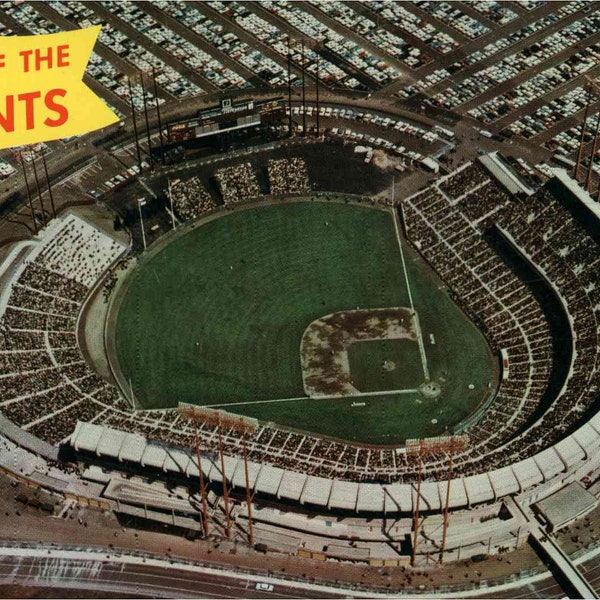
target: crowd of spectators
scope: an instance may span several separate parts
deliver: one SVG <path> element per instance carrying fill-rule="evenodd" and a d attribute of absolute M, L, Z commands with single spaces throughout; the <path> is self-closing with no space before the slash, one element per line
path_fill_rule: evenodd
<path fill-rule="evenodd" d="M 70 435 L 77 418 L 91 420 L 109 407 L 96 401 L 94 395 L 108 387 L 107 383 L 96 375 L 87 365 L 77 345 L 75 333 L 77 315 L 90 289 L 111 264 L 125 250 L 123 246 L 82 219 L 71 214 L 59 220 L 53 220 L 42 233 L 41 238 L 15 276 L 5 311 L 0 323 L 0 363 L 2 367 L 0 379 L 0 411 L 17 424 L 51 443 L 60 442 Z M 118 394 L 111 406 L 116 407 L 120 405 Z"/>
<path fill-rule="evenodd" d="M 212 210 L 216 205 L 208 192 L 197 177 L 194 177 L 185 181 L 177 179 L 170 182 L 170 192 L 174 209 L 179 219 L 183 221 L 192 220 L 196 219 L 203 214 Z"/>
<path fill-rule="evenodd" d="M 244 163 L 230 167 L 227 167 L 217 170 L 215 174 L 215 178 L 219 185 L 222 197 L 225 205 L 232 205 L 240 202 L 259 197 L 262 193 L 255 172 L 250 163 Z"/>
<path fill-rule="evenodd" d="M 271 195 L 299 194 L 306 193 L 310 188 L 308 172 L 306 164 L 303 158 L 299 157 L 271 160 L 268 162 L 268 172 L 270 189 Z"/>
<path fill-rule="evenodd" d="M 448 286 L 454 299 L 485 334 L 495 352 L 505 351 L 509 357 L 510 378 L 501 380 L 498 392 L 484 415 L 469 431 L 471 438 L 470 453 L 479 446 L 482 453 L 507 441 L 533 414 L 547 386 L 552 362 L 552 341 L 549 324 L 536 298 L 482 238 L 480 228 L 508 204 L 509 198 L 489 177 L 480 166 L 469 164 L 403 203 L 403 213 L 409 238 L 433 267 Z M 468 211 L 461 211 L 462 206 L 469 206 Z M 505 425 L 501 428 L 497 427 L 499 420 Z M 487 193 L 495 187 L 494 195 Z"/>
<path fill-rule="evenodd" d="M 600 305 L 600 286 L 596 287 L 600 252 L 585 233 L 547 191 L 540 192 L 525 205 L 515 201 L 477 165 L 468 164 L 403 203 L 402 209 L 409 238 L 442 277 L 456 300 L 483 331 L 495 351 L 506 350 L 511 375 L 502 381 L 486 411 L 469 430 L 470 444 L 466 452 L 455 456 L 456 473 L 471 474 L 522 459 L 534 448 L 538 450 L 556 441 L 575 423 L 589 406 L 600 383 L 596 362 L 597 336 L 596 310 Z M 416 457 L 391 449 L 364 448 L 280 429 L 272 425 L 259 425 L 256 434 L 246 440 L 250 460 L 316 475 L 358 481 L 414 481 Z M 513 236 L 517 249 L 535 263 L 563 299 L 572 320 L 576 343 L 573 367 L 559 397 L 539 416 L 541 398 L 546 390 L 552 366 L 552 336 L 548 320 L 534 295 L 482 238 L 483 231 L 492 221 Z M 194 443 L 192 429 L 173 410 L 154 422 L 151 413 L 143 417 L 112 412 L 107 424 L 135 431 L 152 438 L 189 447 Z M 226 454 L 241 455 L 242 444 L 238 433 L 225 428 L 221 431 Z M 445 455 L 426 459 L 426 479 L 444 475 L 448 463 Z M 203 447 L 207 451 L 218 451 L 216 426 L 203 424 L 199 429 Z"/>
<path fill-rule="evenodd" d="M 598 267 L 600 263 L 600 250 L 581 225 L 574 221 L 548 190 L 542 189 L 525 207 L 517 206 L 505 216 L 503 224 L 526 256 L 539 267 L 565 305 L 572 324 L 574 347 L 574 360 L 568 376 L 568 384 L 537 425 L 533 433 L 528 432 L 525 439 L 545 440 L 572 426 L 591 405 L 599 387 L 598 353 L 599 345 L 598 334 L 600 298 L 600 288 L 598 284 Z"/>
<path fill-rule="evenodd" d="M 501 379 L 487 409 L 469 429 L 470 444 L 466 452 L 455 456 L 456 473 L 470 474 L 524 458 L 532 448 L 540 450 L 564 435 L 589 408 L 600 385 L 598 361 L 598 314 L 600 306 L 600 252 L 587 233 L 545 188 L 522 203 L 509 197 L 481 166 L 469 163 L 402 202 L 401 210 L 409 240 L 418 249 L 445 282 L 455 300 L 484 333 L 494 351 L 505 350 L 511 375 Z M 86 222 L 71 215 L 50 225 L 15 278 L 0 327 L 1 411 L 15 423 L 54 444 L 69 436 L 77 419 L 102 423 L 166 442 L 191 447 L 194 431 L 175 411 L 130 412 L 118 393 L 86 365 L 75 341 L 75 316 L 92 286 L 124 249 Z M 247 440 L 249 459 L 315 475 L 359 481 L 414 481 L 416 458 L 398 450 L 360 447 L 261 424 Z M 571 369 L 558 397 L 540 412 L 540 400 L 547 389 L 553 361 L 553 342 L 550 324 L 536 297 L 487 243 L 482 234 L 493 222 L 512 237 L 516 249 L 533 263 L 553 287 L 568 312 L 575 344 Z M 247 163 L 217 172 L 226 204 L 260 194 L 252 166 Z M 287 168 L 298 172 L 306 168 L 294 159 L 269 163 L 270 185 L 288 186 Z M 243 448 L 239 433 L 226 429 L 222 431 L 225 453 L 240 455 Z M 200 426 L 203 449 L 216 452 L 219 440 L 214 426 Z M 446 457 L 432 457 L 426 460 L 426 477 L 432 479 L 445 472 Z"/>

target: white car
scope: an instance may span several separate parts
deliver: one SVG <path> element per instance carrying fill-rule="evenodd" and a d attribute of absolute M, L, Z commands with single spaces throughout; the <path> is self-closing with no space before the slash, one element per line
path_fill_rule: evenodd
<path fill-rule="evenodd" d="M 274 589 L 274 585 L 263 582 L 259 582 L 255 585 L 256 590 L 272 592 Z"/>

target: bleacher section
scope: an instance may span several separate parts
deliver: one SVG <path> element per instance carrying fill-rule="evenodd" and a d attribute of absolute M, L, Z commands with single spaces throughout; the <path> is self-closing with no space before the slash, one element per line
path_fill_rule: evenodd
<path fill-rule="evenodd" d="M 116 391 L 90 369 L 77 346 L 75 334 L 77 314 L 90 289 L 114 261 L 125 251 L 125 247 L 79 217 L 69 214 L 63 218 L 52 221 L 40 235 L 36 245 L 16 271 L 0 324 L 0 363 L 3 367 L 0 377 L 0 412 L 24 429 L 51 443 L 59 442 L 67 437 L 76 419 L 93 420 L 110 407 L 125 407 Z"/>
<path fill-rule="evenodd" d="M 545 189 L 523 203 L 512 201 L 479 165 L 469 164 L 401 203 L 408 237 L 451 288 L 458 302 L 482 328 L 495 350 L 505 349 L 510 361 L 510 377 L 503 380 L 486 410 L 468 431 L 471 441 L 467 451 L 454 457 L 456 476 L 470 476 L 453 486 L 451 507 L 481 502 L 549 481 L 553 476 L 585 461 L 597 439 L 586 440 L 587 424 L 555 447 L 556 442 L 572 431 L 597 392 L 598 374 L 596 369 L 597 319 L 600 302 L 596 280 L 600 253 L 589 236 Z M 121 448 L 119 460 L 140 459 L 144 465 L 161 469 L 195 472 L 190 456 L 172 451 L 175 446 L 190 448 L 194 439 L 189 425 L 174 411 L 129 412 L 117 392 L 91 371 L 79 355 L 74 336 L 75 318 L 91 284 L 124 249 L 83 221 L 72 216 L 51 225 L 15 276 L 2 323 L 0 358 L 7 372 L 0 379 L 3 396 L 0 410 L 25 429 L 54 444 L 67 437 L 78 419 L 139 435 L 136 442 L 122 446 L 114 440 L 107 445 Z M 415 497 L 408 486 L 416 478 L 416 460 L 402 449 L 361 447 L 261 424 L 247 444 L 252 484 L 267 494 L 304 503 L 362 511 L 410 510 Z M 572 367 L 553 403 L 540 405 L 552 368 L 552 339 L 548 319 L 537 299 L 486 242 L 482 232 L 493 225 L 551 283 L 567 314 L 573 329 Z M 425 460 L 424 502 L 432 511 L 439 508 L 444 486 L 436 482 L 446 473 L 445 457 Z M 243 447 L 237 433 L 225 429 L 221 431 L 228 460 L 227 477 L 241 486 L 240 458 Z M 204 424 L 199 427 L 203 451 L 213 452 L 218 448 L 216 427 Z M 250 165 L 238 167 L 231 179 L 249 182 Z M 208 478 L 220 478 L 219 468 L 212 464 Z M 66 260 L 59 266 L 56 260 L 58 250 Z"/>

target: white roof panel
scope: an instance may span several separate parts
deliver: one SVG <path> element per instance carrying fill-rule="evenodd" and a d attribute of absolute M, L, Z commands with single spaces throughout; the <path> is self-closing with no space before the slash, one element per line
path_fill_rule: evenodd
<path fill-rule="evenodd" d="M 308 503 L 323 506 L 327 506 L 332 486 L 332 481 L 325 478 L 313 476 L 308 476 L 300 500 L 303 503 Z"/>
<path fill-rule="evenodd" d="M 142 436 L 134 434 L 128 434 L 120 449 L 119 456 L 119 460 L 123 461 L 140 462 L 147 444 L 147 440 Z"/>
<path fill-rule="evenodd" d="M 416 496 L 416 485 L 397 483 L 385 486 L 384 490 L 385 494 L 385 502 L 384 509 L 386 513 L 403 512 L 411 511 L 413 508 L 413 496 Z"/>
<path fill-rule="evenodd" d="M 512 465 L 512 469 L 522 489 L 524 489 L 537 484 L 543 481 L 543 476 L 535 460 L 531 457 L 524 460 L 517 462 Z"/>
<path fill-rule="evenodd" d="M 585 457 L 585 453 L 572 437 L 571 435 L 558 443 L 555 447 L 561 458 L 565 461 L 569 468 L 570 468 L 578 464 Z"/>
<path fill-rule="evenodd" d="M 277 496 L 294 500 L 299 500 L 303 490 L 303 487 L 307 479 L 307 475 L 304 473 L 289 471 L 285 471 L 278 490 Z"/>
<path fill-rule="evenodd" d="M 181 449 L 171 448 L 167 448 L 166 451 L 167 456 L 163 468 L 165 471 L 169 471 L 177 473 L 185 473 L 187 465 L 190 460 L 190 454 Z"/>
<path fill-rule="evenodd" d="M 283 476 L 284 471 L 280 468 L 269 465 L 262 465 L 256 481 L 255 488 L 256 490 L 267 494 L 276 495 Z"/>
<path fill-rule="evenodd" d="M 464 482 L 464 478 L 456 478 L 451 481 L 449 504 L 450 507 L 460 507 L 468 505 L 468 499 L 465 488 Z M 447 492 L 447 482 L 439 483 L 441 493 L 444 505 Z"/>
<path fill-rule="evenodd" d="M 232 482 L 234 486 L 242 488 L 246 488 L 246 481 L 244 465 L 242 460 L 240 464 L 240 468 L 238 468 L 233 477 Z M 260 464 L 254 462 L 248 461 L 248 476 L 250 488 L 252 489 L 256 480 L 258 474 L 260 470 Z"/>
<path fill-rule="evenodd" d="M 164 447 L 156 443 L 148 442 L 141 461 L 142 466 L 148 466 L 162 468 L 166 458 L 166 451 Z"/>
<path fill-rule="evenodd" d="M 445 500 L 446 488 L 446 484 L 439 482 L 423 482 L 421 485 L 421 497 L 420 510 L 438 510 L 443 507 L 442 498 Z M 439 488 L 443 485 L 443 491 Z"/>
<path fill-rule="evenodd" d="M 76 451 L 83 450 L 85 451 L 96 452 L 97 450 L 98 443 L 106 427 L 78 421 L 73 435 L 72 444 Z"/>
<path fill-rule="evenodd" d="M 553 477 L 559 473 L 565 470 L 565 466 L 552 446 L 538 454 L 534 458 L 543 474 L 545 479 L 547 480 Z"/>
<path fill-rule="evenodd" d="M 209 480 L 216 480 L 222 482 L 221 472 L 220 467 L 220 462 L 216 453 L 210 453 L 206 454 L 202 454 L 201 461 L 202 465 L 202 469 Z"/>
<path fill-rule="evenodd" d="M 519 491 L 519 484 L 513 472 L 510 467 L 503 467 L 503 468 L 495 470 L 489 472 L 489 478 L 496 495 L 496 497 L 501 497 L 505 495 L 515 493 Z"/>
<path fill-rule="evenodd" d="M 329 501 L 329 506 L 332 508 L 336 508 L 350 510 L 355 510 L 356 508 L 358 489 L 359 484 L 356 482 L 334 480 Z"/>
<path fill-rule="evenodd" d="M 378 484 L 368 483 L 360 483 L 358 491 L 358 497 L 356 509 L 358 511 L 382 512 L 384 508 L 384 490 L 382 486 Z"/>
<path fill-rule="evenodd" d="M 243 470 L 243 460 L 236 456 L 224 456 L 225 473 L 227 480 L 231 481 L 236 473 L 240 466 L 241 466 Z"/>
<path fill-rule="evenodd" d="M 493 500 L 494 496 L 494 493 L 487 474 L 484 473 L 466 477 L 464 481 L 469 503 L 474 504 Z"/>
<path fill-rule="evenodd" d="M 199 473 L 197 462 L 197 458 L 195 453 L 186 467 L 186 475 L 193 476 L 197 477 Z M 204 457 L 201 457 L 201 461 L 204 468 L 206 471 L 206 466 L 204 463 Z"/>
<path fill-rule="evenodd" d="M 221 458 L 215 455 L 214 457 L 207 457 L 207 463 L 210 462 L 211 467 L 208 469 L 208 463 L 205 468 L 205 460 L 203 456 L 202 467 L 207 470 L 209 479 L 212 481 L 216 481 L 223 482 L 223 478 L 221 472 Z M 225 476 L 228 481 L 231 481 L 238 467 L 238 463 L 242 463 L 241 458 L 224 455 L 223 460 Z"/>
<path fill-rule="evenodd" d="M 99 455 L 117 458 L 122 444 L 127 436 L 127 433 L 121 431 L 108 428 L 105 428 L 104 432 L 99 441 L 97 447 L 97 452 Z"/>
<path fill-rule="evenodd" d="M 586 451 L 588 455 L 592 454 L 597 449 L 600 442 L 600 436 L 592 426 L 588 423 L 587 423 L 574 432 L 573 436 L 578 444 Z M 596 417 L 600 416 L 600 412 L 592 418 L 591 421 L 595 421 Z"/>

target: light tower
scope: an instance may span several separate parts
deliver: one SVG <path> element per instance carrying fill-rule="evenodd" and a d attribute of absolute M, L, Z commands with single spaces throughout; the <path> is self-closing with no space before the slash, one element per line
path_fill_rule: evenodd
<path fill-rule="evenodd" d="M 143 207 L 146 203 L 146 199 L 144 198 L 139 198 L 138 201 L 138 206 L 140 218 L 142 236 L 144 252 L 147 248 L 147 245 L 146 240 L 144 224 L 143 220 L 142 205 Z"/>
<path fill-rule="evenodd" d="M 251 419 L 230 415 L 221 411 L 180 403 L 178 410 L 179 414 L 194 423 L 195 444 L 197 457 L 203 508 L 205 523 L 205 532 L 208 528 L 206 505 L 206 494 L 202 475 L 200 449 L 200 443 L 197 424 L 202 423 L 210 427 L 216 428 L 218 443 L 223 489 L 223 498 L 225 507 L 226 527 L 226 537 L 231 538 L 231 515 L 229 494 L 230 490 L 226 477 L 224 457 L 222 429 L 224 427 L 241 435 L 245 479 L 246 497 L 248 516 L 248 541 L 251 546 L 254 542 L 252 508 L 253 497 L 249 477 L 247 443 L 247 435 L 255 432 L 257 427 L 256 422 Z"/>
<path fill-rule="evenodd" d="M 468 445 L 468 435 L 449 436 L 421 439 L 410 439 L 405 442 L 408 455 L 416 455 L 418 461 L 416 501 L 416 505 L 413 515 L 413 539 L 411 565 L 415 567 L 418 543 L 418 535 L 420 527 L 420 508 L 423 458 L 430 456 L 439 456 L 444 455 L 448 457 L 447 483 L 446 496 L 443 512 L 443 528 L 439 562 L 443 562 L 449 519 L 449 510 L 450 492 L 454 453 L 464 451 Z"/>
<path fill-rule="evenodd" d="M 38 233 L 38 229 L 32 200 L 31 196 L 31 192 L 25 166 L 25 163 L 22 152 L 23 151 L 19 150 L 17 155 L 18 161 L 21 165 L 24 179 L 26 187 L 28 202 L 30 209 L 31 217 L 35 235 Z"/>

